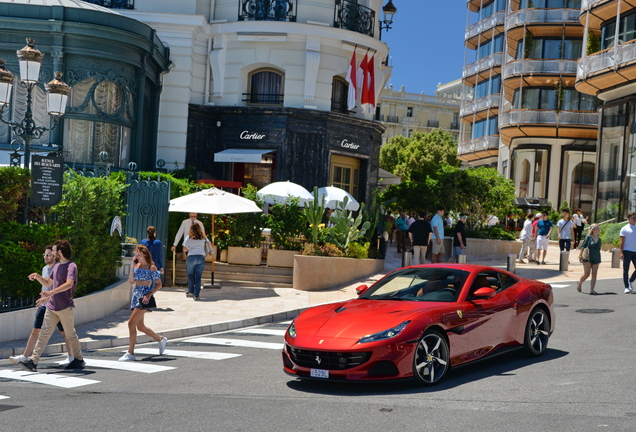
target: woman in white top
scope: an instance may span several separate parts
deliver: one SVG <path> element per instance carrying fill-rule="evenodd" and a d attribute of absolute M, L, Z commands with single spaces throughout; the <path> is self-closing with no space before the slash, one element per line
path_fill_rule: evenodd
<path fill-rule="evenodd" d="M 188 279 L 188 291 L 186 294 L 187 298 L 193 296 L 195 301 L 198 301 L 201 287 L 201 278 L 205 264 L 205 255 L 206 257 L 205 246 L 206 242 L 209 243 L 209 241 L 205 236 L 199 225 L 195 223 L 191 225 L 189 234 L 185 239 L 183 243 L 183 249 L 188 253 L 186 262 L 186 266 Z"/>
<path fill-rule="evenodd" d="M 532 240 L 532 231 L 533 229 L 532 222 L 535 216 L 531 213 L 526 216 L 526 217 L 519 239 L 523 242 L 519 254 L 518 259 L 518 263 L 525 263 L 524 258 L 525 257 Z M 532 259 L 531 255 L 529 259 Z"/>

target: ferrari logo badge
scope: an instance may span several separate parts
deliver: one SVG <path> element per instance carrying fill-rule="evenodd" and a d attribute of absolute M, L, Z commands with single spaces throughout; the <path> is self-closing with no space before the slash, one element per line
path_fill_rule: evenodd
<path fill-rule="evenodd" d="M 321 364 L 321 360 L 319 356 L 317 356 L 316 355 L 315 360 L 318 364 L 319 365 Z"/>
<path fill-rule="evenodd" d="M 458 310 L 456 311 L 459 317 L 459 318 L 463 318 L 463 314 L 461 310 Z"/>
<path fill-rule="evenodd" d="M 321 340 L 320 339 L 319 344 L 321 344 L 325 341 L 323 340 Z"/>

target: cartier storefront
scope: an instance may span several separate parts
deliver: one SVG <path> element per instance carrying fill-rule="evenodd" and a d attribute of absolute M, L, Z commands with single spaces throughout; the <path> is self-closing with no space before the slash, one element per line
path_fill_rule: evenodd
<path fill-rule="evenodd" d="M 384 127 L 381 123 L 363 120 L 336 113 L 291 108 L 218 107 L 190 105 L 186 164 L 195 167 L 202 179 L 231 181 L 243 185 L 252 184 L 260 188 L 272 182 L 288 180 L 300 184 L 310 191 L 315 186 L 337 186 L 351 193 L 358 201 L 369 202 L 371 190 L 376 189 L 381 137 Z"/>

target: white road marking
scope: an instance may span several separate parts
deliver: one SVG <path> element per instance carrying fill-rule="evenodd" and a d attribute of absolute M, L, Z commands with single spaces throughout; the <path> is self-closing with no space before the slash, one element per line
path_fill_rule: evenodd
<path fill-rule="evenodd" d="M 281 324 L 288 325 L 292 323 L 292 320 L 287 321 L 279 322 L 279 324 Z"/>
<path fill-rule="evenodd" d="M 280 343 L 271 343 L 259 342 L 243 340 L 232 339 L 216 338 L 211 338 L 204 337 L 191 339 L 186 340 L 187 342 L 208 344 L 225 346 L 246 347 L 258 348 L 271 349 L 279 350 L 283 348 L 284 344 Z"/>
<path fill-rule="evenodd" d="M 195 358 L 200 359 L 218 360 L 222 360 L 241 356 L 241 354 L 220 353 L 210 352 L 191 351 L 181 350 L 167 349 L 164 351 L 164 355 L 179 357 Z M 145 348 L 136 348 L 135 353 L 147 354 L 152 355 L 159 355 L 159 349 Z"/>
<path fill-rule="evenodd" d="M 0 399 L 7 399 L 11 397 L 0 395 Z"/>
<path fill-rule="evenodd" d="M 0 378 L 4 378 L 16 380 L 32 382 L 64 388 L 72 388 L 99 383 L 100 381 L 57 374 L 50 374 L 26 371 L 6 370 L 0 370 Z"/>
<path fill-rule="evenodd" d="M 286 331 L 287 330 L 271 329 L 263 329 L 256 328 L 252 329 L 246 329 L 234 331 L 237 333 L 242 333 L 260 335 L 267 335 L 284 336 Z"/>
<path fill-rule="evenodd" d="M 145 362 L 123 362 L 108 360 L 90 359 L 84 358 L 86 366 L 127 371 L 145 373 L 152 373 L 161 372 L 173 369 L 177 369 L 175 367 L 156 365 Z M 57 363 L 64 363 L 64 361 Z"/>
<path fill-rule="evenodd" d="M 569 284 L 549 284 L 553 287 L 551 288 L 563 288 L 570 287 L 573 285 Z"/>

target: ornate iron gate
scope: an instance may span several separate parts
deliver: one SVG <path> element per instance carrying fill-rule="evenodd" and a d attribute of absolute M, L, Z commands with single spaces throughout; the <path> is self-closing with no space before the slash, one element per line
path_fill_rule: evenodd
<path fill-rule="evenodd" d="M 168 210 L 170 198 L 170 182 L 161 180 L 161 175 L 157 180 L 145 179 L 141 179 L 138 173 L 128 172 L 128 187 L 126 191 L 126 198 L 127 214 L 124 219 L 125 231 L 125 235 L 136 238 L 139 242 L 147 236 L 146 230 L 149 225 L 155 226 L 157 233 L 157 238 L 162 242 L 164 262 L 160 264 L 165 265 L 168 231 Z"/>

